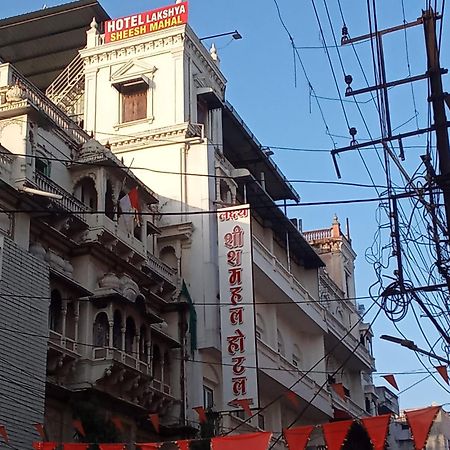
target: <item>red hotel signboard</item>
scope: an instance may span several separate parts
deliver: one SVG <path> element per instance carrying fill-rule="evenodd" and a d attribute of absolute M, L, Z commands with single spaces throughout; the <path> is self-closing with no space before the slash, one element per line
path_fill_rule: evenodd
<path fill-rule="evenodd" d="M 218 227 L 218 251 L 222 353 L 223 381 L 223 410 L 236 410 L 241 404 L 242 400 L 247 402 L 251 408 L 259 408 L 258 394 L 255 325 L 255 315 L 253 289 L 252 245 L 249 204 L 236 207 L 220 209 L 217 211 Z"/>
<path fill-rule="evenodd" d="M 133 37 L 157 31 L 187 23 L 188 17 L 188 2 L 180 3 L 149 11 L 108 21 L 105 22 L 105 43 L 114 42 Z"/>

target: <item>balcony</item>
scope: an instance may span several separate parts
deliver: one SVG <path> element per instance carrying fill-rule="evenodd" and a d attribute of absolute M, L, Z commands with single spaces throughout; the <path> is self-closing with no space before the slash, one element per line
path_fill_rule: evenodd
<path fill-rule="evenodd" d="M 287 270 L 281 263 L 274 254 L 271 253 L 258 238 L 252 236 L 253 241 L 254 261 L 255 265 L 269 278 L 276 287 L 284 293 L 286 297 L 292 300 L 292 301 L 310 321 L 314 322 L 315 327 L 319 327 L 326 332 L 326 325 L 324 320 L 325 314 L 325 308 L 311 296 L 307 290 L 294 275 Z"/>
<path fill-rule="evenodd" d="M 153 271 L 159 275 L 159 276 L 175 286 L 178 284 L 178 277 L 176 271 L 168 266 L 151 253 L 147 251 L 147 259 L 145 264 Z"/>
<path fill-rule="evenodd" d="M 276 390 L 275 384 L 282 387 L 281 393 L 290 388 L 294 383 L 298 382 L 295 386 L 292 390 L 303 399 L 307 402 L 312 402 L 312 406 L 322 414 L 328 417 L 332 417 L 331 399 L 330 394 L 307 375 L 304 374 L 272 348 L 258 338 L 257 344 L 258 354 L 258 363 L 261 371 L 266 377 L 268 383 L 260 383 L 260 390 L 269 389 Z M 317 392 L 319 394 L 313 399 Z"/>
<path fill-rule="evenodd" d="M 113 348 L 100 347 L 98 348 L 94 348 L 92 357 L 94 361 L 109 361 L 113 363 L 115 362 L 132 369 L 145 375 L 150 375 L 151 371 L 150 367 L 146 362 L 142 361 L 127 353 L 121 350 Z"/>
<path fill-rule="evenodd" d="M 71 194 L 47 177 L 39 172 L 36 171 L 34 177 L 36 187 L 40 190 L 61 196 L 61 199 L 52 199 L 52 202 L 58 207 L 64 211 L 69 213 L 80 221 L 87 225 L 87 218 L 85 213 L 89 212 L 89 208 L 83 203 L 78 200 Z"/>
<path fill-rule="evenodd" d="M 49 334 L 48 346 L 47 365 L 47 374 L 61 383 L 70 373 L 73 366 L 81 357 L 81 356 L 78 352 L 76 341 L 50 329 Z"/>
<path fill-rule="evenodd" d="M 332 237 L 332 229 L 330 228 L 325 228 L 327 229 L 322 229 L 302 232 L 303 235 L 308 242 L 312 242 L 312 241 L 324 239 L 328 239 Z"/>
<path fill-rule="evenodd" d="M 325 314 L 325 318 L 329 332 L 326 340 L 331 348 L 335 348 L 336 355 L 346 359 L 353 353 L 353 357 L 348 362 L 348 366 L 364 370 L 373 371 L 375 367 L 375 361 L 364 345 L 360 344 L 360 341 L 350 332 L 348 328 L 341 323 L 338 319 L 327 310 Z M 345 350 L 341 348 L 345 346 Z"/>
<path fill-rule="evenodd" d="M 333 406 L 335 408 L 347 412 L 351 417 L 356 418 L 361 418 L 365 417 L 369 415 L 366 410 L 362 408 L 349 397 L 346 397 L 345 400 L 341 397 L 331 388 L 331 394 Z"/>
<path fill-rule="evenodd" d="M 55 125 L 56 129 L 63 133 L 76 145 L 83 144 L 89 140 L 90 136 L 74 122 L 58 107 L 51 101 L 35 86 L 20 74 L 11 64 L 5 63 L 0 66 L 0 79 L 6 80 L 8 85 L 1 88 L 5 93 L 5 101 L 0 106 L 0 118 L 12 117 L 18 114 L 22 114 L 31 108 L 37 110 L 43 114 L 49 121 Z"/>

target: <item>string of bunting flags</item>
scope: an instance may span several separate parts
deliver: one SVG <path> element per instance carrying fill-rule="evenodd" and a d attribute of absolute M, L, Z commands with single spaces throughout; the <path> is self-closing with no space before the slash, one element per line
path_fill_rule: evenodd
<path fill-rule="evenodd" d="M 384 450 L 389 429 L 391 414 L 351 420 L 344 420 L 318 425 L 300 426 L 283 430 L 283 435 L 289 450 L 305 450 L 314 430 L 321 430 L 328 450 L 339 450 L 348 438 L 351 427 L 356 423 L 360 424 L 366 431 L 375 450 Z M 211 438 L 210 450 L 267 450 L 273 433 L 265 431 Z M 405 417 L 410 428 L 415 450 L 424 450 L 433 423 L 441 407 L 437 405 L 415 410 L 405 411 Z M 33 443 L 34 450 L 55 450 L 61 444 L 63 450 L 87 450 L 91 443 L 72 443 L 45 442 L 45 431 L 42 424 L 33 425 L 39 433 L 43 441 Z M 127 443 L 99 443 L 99 450 L 126 450 Z M 135 443 L 135 445 L 142 450 L 158 450 L 167 442 Z M 191 442 L 199 441 L 198 439 L 170 441 L 181 450 L 189 450 Z M 10 443 L 5 426 L 0 425 L 0 434 L 5 442 Z M 156 421 L 157 414 L 153 414 L 148 417 L 155 429 L 159 427 L 159 416 Z M 80 420 L 72 424 L 79 431 L 85 433 Z M 119 418 L 112 418 L 118 429 L 123 427 Z M 206 413 L 199 408 L 199 416 Z"/>

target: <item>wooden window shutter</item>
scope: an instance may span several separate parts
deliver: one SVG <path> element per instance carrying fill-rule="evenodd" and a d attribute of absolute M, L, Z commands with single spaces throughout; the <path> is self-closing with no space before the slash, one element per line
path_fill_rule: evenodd
<path fill-rule="evenodd" d="M 142 82 L 130 85 L 126 85 L 122 87 L 122 122 L 128 122 L 146 118 L 147 116 L 147 96 L 148 86 Z"/>

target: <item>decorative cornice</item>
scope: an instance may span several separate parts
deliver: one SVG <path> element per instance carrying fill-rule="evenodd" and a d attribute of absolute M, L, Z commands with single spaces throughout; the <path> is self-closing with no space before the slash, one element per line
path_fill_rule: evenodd
<path fill-rule="evenodd" d="M 111 141 L 110 145 L 113 150 L 123 149 L 123 147 L 144 147 L 148 145 L 152 146 L 165 144 L 166 145 L 173 140 L 173 144 L 177 144 L 174 138 L 186 139 L 195 137 L 202 138 L 201 134 L 201 130 L 198 125 L 186 122 L 177 125 L 150 130 L 148 133 Z"/>
<path fill-rule="evenodd" d="M 174 47 L 182 45 L 185 37 L 184 31 L 179 31 L 178 33 L 166 36 L 149 35 L 145 35 L 145 42 L 141 40 L 128 40 L 120 41 L 114 44 L 105 44 L 98 47 L 80 50 L 80 55 L 83 58 L 88 70 L 90 65 L 94 65 L 121 60 L 126 57 L 148 56 L 150 52 L 157 53 L 173 51 Z"/>

